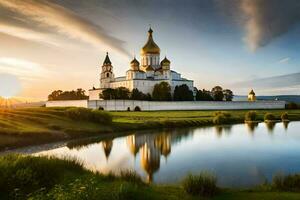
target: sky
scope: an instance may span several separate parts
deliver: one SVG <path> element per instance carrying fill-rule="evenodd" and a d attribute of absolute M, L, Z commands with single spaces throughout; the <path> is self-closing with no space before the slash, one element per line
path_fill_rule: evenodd
<path fill-rule="evenodd" d="M 300 0 L 142 0 L 0 0 L 0 96 L 15 96 L 26 98 L 45 100 L 48 94 L 57 89 L 66 90 L 81 88 L 88 90 L 94 86 L 99 88 L 99 75 L 106 52 L 109 52 L 116 76 L 124 76 L 134 55 L 140 59 L 140 50 L 147 40 L 147 33 L 150 23 L 154 33 L 154 39 L 161 49 L 161 59 L 166 55 L 171 62 L 171 69 L 181 73 L 183 77 L 194 80 L 195 86 L 200 89 L 209 89 L 217 85 L 232 89 L 235 94 L 246 95 L 252 87 L 259 95 L 300 94 L 300 61 L 299 57 L 300 43 Z M 285 77 L 284 83 L 280 84 L 281 76 Z M 10 93 L 4 92 L 8 85 Z"/>

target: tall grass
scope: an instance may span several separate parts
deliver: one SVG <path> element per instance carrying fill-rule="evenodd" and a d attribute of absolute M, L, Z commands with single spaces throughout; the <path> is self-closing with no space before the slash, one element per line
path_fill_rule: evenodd
<path fill-rule="evenodd" d="M 98 123 L 102 124 L 106 124 L 108 125 L 112 123 L 112 116 L 107 112 L 99 110 L 95 110 L 84 108 L 70 108 L 65 111 L 65 115 L 71 119 L 74 120 L 89 121 Z"/>
<path fill-rule="evenodd" d="M 135 185 L 131 183 L 125 183 L 127 182 L 123 183 L 122 183 L 117 191 L 115 192 L 114 197 L 115 200 L 134 200 L 143 199 L 139 193 L 137 185 Z"/>
<path fill-rule="evenodd" d="M 15 190 L 22 191 L 28 193 L 36 190 L 43 187 L 47 188 L 51 187 L 62 179 L 67 174 L 73 172 L 79 172 L 83 171 L 81 163 L 74 159 L 62 160 L 56 158 L 44 157 L 39 157 L 25 156 L 12 154 L 6 156 L 0 157 L 0 191 L 8 194 Z"/>
<path fill-rule="evenodd" d="M 134 171 L 121 171 L 119 175 L 113 174 L 105 175 L 97 173 L 94 173 L 83 168 L 82 163 L 74 159 L 60 159 L 52 157 L 37 157 L 13 154 L 0 157 L 0 198 L 9 199 L 26 199 L 30 196 L 31 199 L 111 199 L 133 199 L 132 195 L 141 188 L 146 187 L 141 178 Z M 143 199 L 140 192 L 139 199 Z M 112 189 L 109 185 L 113 185 Z M 104 186 L 105 190 L 101 190 Z"/>
<path fill-rule="evenodd" d="M 277 190 L 286 191 L 295 191 L 299 192 L 300 190 L 300 174 L 288 175 L 284 176 L 286 175 L 281 174 L 277 174 L 273 177 L 272 182 L 272 188 Z"/>
<path fill-rule="evenodd" d="M 201 173 L 198 175 L 189 175 L 183 180 L 182 185 L 186 193 L 193 195 L 197 195 L 201 196 L 208 197 L 212 196 L 216 194 L 218 189 L 217 188 L 216 184 L 217 182 L 217 178 L 213 175 L 209 173 Z"/>

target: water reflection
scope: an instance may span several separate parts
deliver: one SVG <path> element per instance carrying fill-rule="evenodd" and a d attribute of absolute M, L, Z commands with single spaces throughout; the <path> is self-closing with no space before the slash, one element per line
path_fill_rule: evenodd
<path fill-rule="evenodd" d="M 105 140 L 103 142 L 102 140 L 102 145 L 105 155 L 107 161 L 109 158 L 109 156 L 111 152 L 113 145 L 113 140 Z"/>
<path fill-rule="evenodd" d="M 232 125 L 224 125 L 222 126 L 215 126 L 215 131 L 218 138 L 221 138 L 223 134 L 230 135 L 232 127 Z"/>
<path fill-rule="evenodd" d="M 277 124 L 254 123 L 229 126 L 220 126 L 191 129 L 179 129 L 141 132 L 132 133 L 127 136 L 103 139 L 95 138 L 71 142 L 64 147 L 42 152 L 46 154 L 77 157 L 81 160 L 87 168 L 105 173 L 129 169 L 134 170 L 149 182 L 163 183 L 167 183 L 179 181 L 190 172 L 195 173 L 202 171 L 211 171 L 217 175 L 218 179 L 218 184 L 222 186 L 249 186 L 262 183 L 267 179 L 270 180 L 272 176 L 279 171 L 290 172 L 300 172 L 300 135 L 297 133 L 300 127 L 300 123 L 279 123 Z"/>
<path fill-rule="evenodd" d="M 274 131 L 276 124 L 275 122 L 265 122 L 267 128 L 270 134 L 274 133 Z"/>
<path fill-rule="evenodd" d="M 178 137 L 176 137 L 176 132 L 172 133 L 171 131 L 167 132 L 166 131 L 160 134 L 137 135 L 132 135 L 127 137 L 127 143 L 131 153 L 135 157 L 140 150 L 141 152 L 141 157 L 140 159 L 142 168 L 144 169 L 148 176 L 147 177 L 148 182 L 152 182 L 153 178 L 153 174 L 159 169 L 160 165 L 160 159 L 162 155 L 166 158 L 167 158 L 171 152 L 171 142 L 172 138 L 177 141 Z"/>
<path fill-rule="evenodd" d="M 248 122 L 246 123 L 245 123 L 248 129 L 249 133 L 253 135 L 253 134 L 258 126 L 259 123 L 257 122 Z"/>
<path fill-rule="evenodd" d="M 283 125 L 286 131 L 287 129 L 288 131 L 288 127 L 290 122 L 288 121 L 283 121 Z"/>

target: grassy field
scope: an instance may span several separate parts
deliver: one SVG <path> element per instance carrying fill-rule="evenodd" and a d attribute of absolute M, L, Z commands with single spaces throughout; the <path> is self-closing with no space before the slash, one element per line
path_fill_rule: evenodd
<path fill-rule="evenodd" d="M 113 135 L 122 132 L 132 130 L 141 130 L 159 128 L 187 127 L 196 126 L 205 126 L 214 125 L 213 121 L 216 111 L 167 111 L 145 112 L 110 112 L 113 118 L 113 124 L 101 124 L 89 121 L 75 120 L 70 119 L 65 113 L 67 108 L 26 108 L 22 109 L 0 110 L 0 150 L 7 148 L 11 148 L 62 140 L 67 139 L 91 136 L 96 135 L 102 136 Z M 280 119 L 280 115 L 285 112 L 289 112 L 289 120 L 300 120 L 300 110 L 257 110 L 258 119 L 262 121 L 266 112 L 274 114 L 277 119 Z M 246 111 L 225 111 L 232 116 L 226 123 L 243 123 Z"/>
<path fill-rule="evenodd" d="M 101 199 L 106 200 L 150 200 L 154 199 L 161 200 L 165 199 L 178 200 L 188 200 L 211 199 L 215 200 L 238 199 L 253 199 L 257 200 L 261 199 L 268 200 L 284 199 L 287 200 L 300 199 L 300 193 L 284 191 L 273 188 L 271 184 L 262 186 L 252 189 L 242 190 L 218 188 L 218 191 L 210 198 L 197 195 L 193 196 L 187 193 L 183 188 L 181 184 L 177 185 L 149 185 L 142 182 L 139 176 L 132 172 L 123 172 L 119 175 L 110 174 L 106 175 L 91 172 L 83 168 L 79 161 L 73 160 L 62 160 L 55 158 L 12 155 L 0 157 L 0 199 L 29 199 L 33 200 L 37 199 L 41 200 L 60 199 L 80 200 L 84 199 L 89 200 L 96 200 Z M 297 191 L 299 191 L 299 185 L 297 185 Z"/>

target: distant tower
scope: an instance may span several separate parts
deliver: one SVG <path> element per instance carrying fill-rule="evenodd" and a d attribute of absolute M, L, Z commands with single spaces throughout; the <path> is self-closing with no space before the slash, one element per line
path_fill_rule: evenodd
<path fill-rule="evenodd" d="M 256 95 L 254 91 L 253 92 L 253 88 L 248 95 L 248 101 L 256 101 Z"/>
<path fill-rule="evenodd" d="M 100 77 L 100 88 L 110 88 L 110 82 L 113 81 L 114 81 L 114 77 L 113 68 L 112 64 L 108 55 L 108 53 L 107 53 L 104 61 L 102 67 L 102 71 Z"/>
<path fill-rule="evenodd" d="M 165 79 L 167 79 L 171 78 L 170 64 L 171 62 L 165 57 L 161 62 L 161 67 L 163 71 L 163 75 Z"/>
<path fill-rule="evenodd" d="M 141 65 L 143 70 L 146 71 L 147 66 L 151 66 L 154 70 L 159 68 L 160 66 L 160 49 L 153 39 L 153 30 L 150 28 L 148 32 L 148 38 L 147 42 L 141 50 Z"/>

